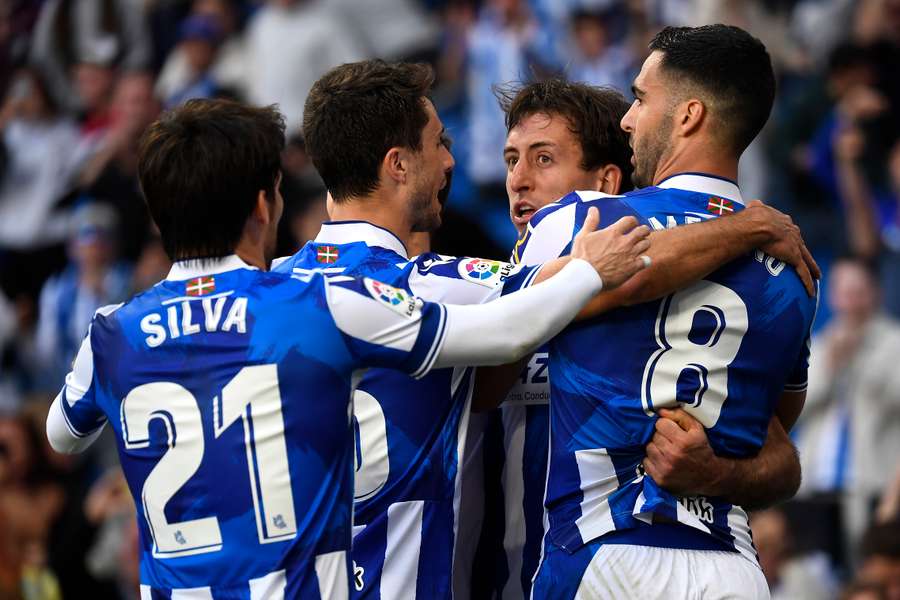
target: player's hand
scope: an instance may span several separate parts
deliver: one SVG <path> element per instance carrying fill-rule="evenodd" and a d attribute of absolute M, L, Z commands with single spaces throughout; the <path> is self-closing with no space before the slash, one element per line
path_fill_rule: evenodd
<path fill-rule="evenodd" d="M 643 462 L 644 471 L 659 485 L 666 490 L 678 496 L 715 495 L 727 470 L 727 461 L 715 455 L 710 445 L 703 425 L 682 409 L 660 409 L 653 437 L 646 447 L 646 456 Z"/>
<path fill-rule="evenodd" d="M 794 267 L 809 295 L 815 295 L 816 288 L 813 280 L 821 278 L 821 272 L 816 262 L 807 248 L 797 225 L 793 223 L 791 217 L 757 200 L 753 200 L 747 204 L 746 212 L 750 218 L 755 218 L 768 229 L 773 239 L 759 249 L 765 253 Z"/>
<path fill-rule="evenodd" d="M 610 290 L 619 286 L 640 270 L 650 265 L 650 258 L 642 255 L 650 246 L 649 238 L 650 230 L 647 226 L 639 226 L 636 217 L 624 217 L 606 228 L 596 231 L 600 219 L 598 209 L 591 207 L 581 229 L 573 241 L 571 256 L 585 260 L 593 266 L 603 280 L 603 290 Z"/>

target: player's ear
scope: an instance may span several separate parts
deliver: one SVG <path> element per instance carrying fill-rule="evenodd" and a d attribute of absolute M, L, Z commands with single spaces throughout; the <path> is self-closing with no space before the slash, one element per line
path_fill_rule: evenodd
<path fill-rule="evenodd" d="M 397 184 L 405 184 L 409 175 L 410 164 L 408 158 L 408 153 L 404 148 L 398 147 L 391 147 L 386 154 L 382 163 L 382 171 L 384 176 L 389 180 Z"/>
<path fill-rule="evenodd" d="M 623 177 L 623 173 L 619 167 L 613 164 L 608 164 L 599 168 L 597 172 L 594 189 L 601 192 L 614 195 L 619 194 Z"/>
<path fill-rule="evenodd" d="M 267 194 L 265 190 L 260 190 L 258 193 L 256 202 L 252 212 L 252 216 L 261 223 L 267 226 L 273 217 L 272 211 L 274 203 L 267 198 Z"/>
<path fill-rule="evenodd" d="M 677 120 L 676 125 L 680 130 L 682 136 L 686 137 L 695 133 L 700 129 L 707 116 L 707 108 L 703 102 L 696 98 L 692 98 L 684 102 L 678 107 Z"/>

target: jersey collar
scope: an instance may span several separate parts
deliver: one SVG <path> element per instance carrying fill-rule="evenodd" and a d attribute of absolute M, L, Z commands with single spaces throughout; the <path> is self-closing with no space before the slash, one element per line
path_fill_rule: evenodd
<path fill-rule="evenodd" d="M 333 221 L 323 223 L 319 233 L 313 241 L 318 244 L 345 244 L 357 242 L 362 242 L 371 247 L 380 247 L 394 251 L 405 259 L 409 258 L 405 246 L 397 236 L 388 230 L 365 221 Z"/>
<path fill-rule="evenodd" d="M 168 280 L 180 281 L 202 276 L 218 274 L 239 269 L 259 270 L 256 267 L 249 265 L 236 255 L 233 254 L 228 256 L 220 258 L 199 260 L 195 259 L 178 261 L 173 264 L 166 278 Z"/>
<path fill-rule="evenodd" d="M 727 179 L 700 173 L 684 173 L 671 176 L 659 183 L 656 187 L 666 189 L 672 188 L 709 194 L 731 200 L 743 205 L 744 201 L 737 184 Z"/>

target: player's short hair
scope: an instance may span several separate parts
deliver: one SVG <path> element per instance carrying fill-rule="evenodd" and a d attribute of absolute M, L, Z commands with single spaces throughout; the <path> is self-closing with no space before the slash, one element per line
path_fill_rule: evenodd
<path fill-rule="evenodd" d="M 280 171 L 280 157 L 285 141 L 283 116 L 274 106 L 258 108 L 227 100 L 190 100 L 184 105 L 166 113 L 146 130 L 140 141 L 138 167 L 139 181 L 151 215 L 159 228 L 165 251 L 171 260 L 220 257 L 232 253 L 254 208 L 260 191 L 264 190 L 268 198 L 274 200 L 275 185 Z"/>
<path fill-rule="evenodd" d="M 620 121 L 629 108 L 629 104 L 621 93 L 611 88 L 590 86 L 584 83 L 570 82 L 561 78 L 552 78 L 547 80 L 520 85 L 496 87 L 494 91 L 505 114 L 507 134 L 525 119 L 537 114 L 557 115 L 566 118 L 570 131 L 576 136 L 582 151 L 582 169 L 590 171 L 611 163 L 618 166 L 623 174 L 623 193 L 630 186 L 632 169 L 631 158 L 632 154 L 627 135 L 620 126 Z"/>
<path fill-rule="evenodd" d="M 417 152 L 422 149 L 422 132 L 429 118 L 422 100 L 428 95 L 434 80 L 433 70 L 427 64 L 391 63 L 375 59 L 341 65 L 329 71 L 314 84 L 305 103 L 303 123 L 303 132 L 310 158 L 336 202 L 351 196 L 365 196 L 378 187 L 380 167 L 387 152 L 394 147 L 403 147 Z"/>
<path fill-rule="evenodd" d="M 776 84 L 770 57 L 762 42 L 740 28 L 721 24 L 696 27 L 666 27 L 650 41 L 649 50 L 663 53 L 661 68 L 667 74 L 673 91 L 681 87 L 688 92 L 699 92 L 702 100 L 713 113 L 731 148 L 738 153 L 743 152 L 760 132 L 768 119 L 774 101 Z"/>

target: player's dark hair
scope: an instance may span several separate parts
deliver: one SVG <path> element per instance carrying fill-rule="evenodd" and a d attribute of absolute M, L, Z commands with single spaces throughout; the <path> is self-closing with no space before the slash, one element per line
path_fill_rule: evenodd
<path fill-rule="evenodd" d="M 739 27 L 717 24 L 698 27 L 667 27 L 658 33 L 649 44 L 649 50 L 663 52 L 661 66 L 663 71 L 668 73 L 673 86 L 692 85 L 709 94 L 703 100 L 708 108 L 717 112 L 718 121 L 717 126 L 727 133 L 731 147 L 738 153 L 742 152 L 760 132 L 768 119 L 775 97 L 775 77 L 769 55 L 763 43 Z"/>
<path fill-rule="evenodd" d="M 632 154 L 627 135 L 620 126 L 620 121 L 629 108 L 629 104 L 621 93 L 611 88 L 597 87 L 553 77 L 544 81 L 512 86 L 496 87 L 494 91 L 505 114 L 507 133 L 524 120 L 536 114 L 559 115 L 568 121 L 569 130 L 576 136 L 582 151 L 582 169 L 590 171 L 611 163 L 618 166 L 623 173 L 622 192 L 630 190 L 632 169 L 631 158 Z"/>
<path fill-rule="evenodd" d="M 314 84 L 305 103 L 303 125 L 304 138 L 312 161 L 336 202 L 351 196 L 362 196 L 373 192 L 378 186 L 380 166 L 387 152 L 394 147 L 403 147 L 417 152 L 422 149 L 421 134 L 429 119 L 423 101 L 428 94 L 434 79 L 433 70 L 426 64 L 390 63 L 380 60 L 368 60 L 339 66 L 329 71 Z"/>
<path fill-rule="evenodd" d="M 171 260 L 219 257 L 233 253 L 262 189 L 272 201 L 280 168 L 280 155 L 285 143 L 283 117 L 274 106 L 258 108 L 227 100 L 191 100 L 181 107 L 166 113 L 146 130 L 140 142 L 138 168 L 139 180 L 151 215 L 159 228 L 164 249 Z"/>

